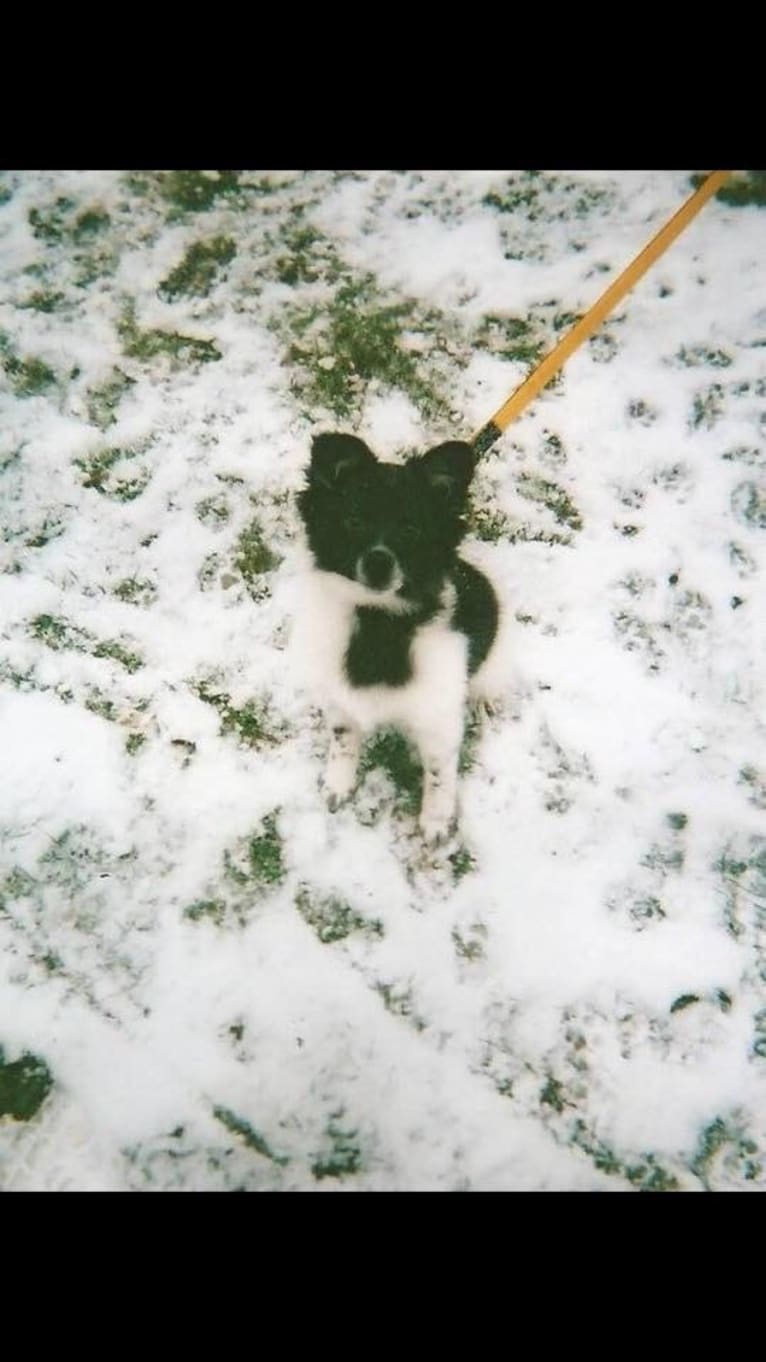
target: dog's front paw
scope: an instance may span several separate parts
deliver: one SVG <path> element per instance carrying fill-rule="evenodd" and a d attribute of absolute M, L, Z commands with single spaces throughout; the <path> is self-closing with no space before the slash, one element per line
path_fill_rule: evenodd
<path fill-rule="evenodd" d="M 430 846 L 440 846 L 449 841 L 456 828 L 456 818 L 438 813 L 431 813 L 422 811 L 418 821 L 419 829 L 424 841 Z"/>

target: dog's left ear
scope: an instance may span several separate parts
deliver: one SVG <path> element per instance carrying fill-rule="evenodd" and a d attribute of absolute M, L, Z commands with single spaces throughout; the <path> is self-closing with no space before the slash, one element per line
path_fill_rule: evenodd
<path fill-rule="evenodd" d="M 460 441 L 450 441 L 442 444 L 427 452 L 422 458 L 422 465 L 432 486 L 445 492 L 451 501 L 458 503 L 464 499 L 474 471 L 475 463 L 475 452 L 470 444 Z"/>
<path fill-rule="evenodd" d="M 376 463 L 376 458 L 363 441 L 357 437 L 337 432 L 318 434 L 313 440 L 309 476 L 311 481 L 317 483 L 330 490 L 335 490 L 345 482 L 348 477 Z"/>

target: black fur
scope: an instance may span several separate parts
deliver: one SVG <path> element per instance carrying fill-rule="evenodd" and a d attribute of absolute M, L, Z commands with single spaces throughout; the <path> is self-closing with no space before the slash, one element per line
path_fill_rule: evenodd
<path fill-rule="evenodd" d="M 403 686 L 411 677 L 410 649 L 416 629 L 437 614 L 448 581 L 457 589 L 452 625 L 469 638 L 469 673 L 475 672 L 489 652 L 497 628 L 498 610 L 494 590 L 482 573 L 459 558 L 457 550 L 465 532 L 464 511 L 475 458 L 472 448 L 463 442 L 449 442 L 400 465 L 381 463 L 358 437 L 332 433 L 314 438 L 306 488 L 299 495 L 299 506 L 316 567 L 360 583 L 373 593 L 394 592 L 404 609 L 402 614 L 382 600 L 379 609 L 373 599 L 356 609 L 354 626 L 345 657 L 345 672 L 352 685 L 360 687 L 376 685 Z"/>
<path fill-rule="evenodd" d="M 475 673 L 488 655 L 497 633 L 498 621 L 498 605 L 494 590 L 486 577 L 473 566 L 458 558 L 452 578 L 457 590 L 457 603 L 453 618 L 453 626 L 466 635 L 469 643 L 468 671 L 471 676 Z"/>
<path fill-rule="evenodd" d="M 426 621 L 419 615 L 397 615 L 372 607 L 360 607 L 355 610 L 354 627 L 344 661 L 344 670 L 351 684 L 358 687 L 380 684 L 399 686 L 406 684 L 412 677 L 410 649 L 417 625 Z"/>

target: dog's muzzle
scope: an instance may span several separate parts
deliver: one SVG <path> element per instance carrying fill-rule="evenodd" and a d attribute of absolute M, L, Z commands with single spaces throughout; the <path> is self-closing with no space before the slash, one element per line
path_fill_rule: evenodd
<path fill-rule="evenodd" d="M 375 547 L 365 552 L 360 558 L 357 565 L 357 576 L 364 585 L 375 590 L 385 590 L 391 586 L 397 566 L 395 557 L 389 550 L 383 547 Z"/>

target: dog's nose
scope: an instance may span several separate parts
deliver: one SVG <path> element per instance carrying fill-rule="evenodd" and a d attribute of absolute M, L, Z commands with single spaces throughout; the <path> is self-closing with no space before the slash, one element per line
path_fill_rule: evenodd
<path fill-rule="evenodd" d="M 361 561 L 361 576 L 366 585 L 377 590 L 382 590 L 389 586 L 394 573 L 395 563 L 394 555 L 387 549 L 383 547 L 375 547 L 364 554 Z"/>

